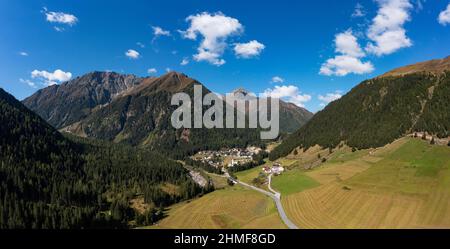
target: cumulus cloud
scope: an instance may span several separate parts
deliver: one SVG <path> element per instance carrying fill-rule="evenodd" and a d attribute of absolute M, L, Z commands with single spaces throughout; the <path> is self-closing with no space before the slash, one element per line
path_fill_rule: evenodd
<path fill-rule="evenodd" d="M 244 58 L 250 58 L 259 55 L 265 47 L 265 45 L 255 40 L 253 40 L 247 43 L 238 43 L 235 45 L 234 49 L 236 56 Z"/>
<path fill-rule="evenodd" d="M 68 72 L 65 72 L 59 69 L 58 69 L 53 72 L 54 73 L 43 70 L 44 71 L 34 70 L 30 73 L 32 78 L 40 79 L 44 81 L 44 84 L 48 86 L 57 84 L 66 81 L 70 80 L 72 77 L 72 73 Z"/>
<path fill-rule="evenodd" d="M 128 58 L 133 59 L 138 59 L 140 57 L 140 53 L 135 50 L 131 49 L 130 49 L 126 51 L 125 54 Z"/>
<path fill-rule="evenodd" d="M 212 14 L 205 12 L 199 14 L 190 16 L 186 18 L 186 21 L 190 23 L 189 28 L 185 31 L 180 31 L 183 37 L 187 39 L 196 40 L 199 34 L 204 38 L 197 49 L 197 54 L 193 55 L 195 61 L 205 61 L 218 66 L 225 64 L 225 60 L 221 58 L 227 45 L 226 41 L 228 37 L 239 34 L 244 30 L 243 26 L 237 19 L 226 16 L 220 12 Z"/>
<path fill-rule="evenodd" d="M 357 38 L 353 34 L 351 30 L 349 30 L 342 33 L 337 34 L 335 40 L 335 52 L 339 54 L 323 63 L 320 69 L 320 74 L 328 76 L 334 75 L 339 76 L 345 76 L 351 73 L 358 74 L 363 74 L 372 72 L 375 69 L 371 62 L 364 62 L 360 59 L 366 55 L 358 43 Z"/>
<path fill-rule="evenodd" d="M 299 89 L 298 87 L 291 85 L 284 85 L 282 86 L 275 86 L 274 88 L 270 88 L 266 89 L 262 95 L 262 97 L 270 97 L 282 99 L 288 102 L 294 103 L 298 106 L 303 107 L 305 103 L 311 100 L 311 96 L 307 94 L 302 94 Z"/>
<path fill-rule="evenodd" d="M 157 73 L 157 69 L 153 68 L 150 68 L 147 70 L 148 74 L 153 74 Z"/>
<path fill-rule="evenodd" d="M 158 26 L 152 26 L 154 36 L 156 37 L 163 36 L 169 36 L 171 35 L 170 31 L 165 30 L 162 28 Z"/>
<path fill-rule="evenodd" d="M 357 3 L 355 7 L 353 14 L 352 12 L 352 17 L 356 18 L 357 17 L 364 17 L 366 15 L 363 5 L 359 3 Z"/>
<path fill-rule="evenodd" d="M 72 14 L 62 13 L 64 12 L 58 12 L 48 11 L 47 8 L 44 8 L 44 14 L 46 15 L 46 19 L 48 22 L 61 24 L 65 24 L 71 26 L 72 26 L 78 22 L 78 18 Z"/>
<path fill-rule="evenodd" d="M 337 34 L 335 38 L 335 40 L 336 52 L 353 57 L 359 58 L 365 56 L 365 54 L 361 48 L 357 41 L 357 39 L 353 34 L 351 30 L 349 30 L 342 33 Z"/>
<path fill-rule="evenodd" d="M 321 106 L 324 106 L 329 103 L 336 100 L 341 98 L 342 96 L 341 92 L 340 91 L 336 91 L 333 93 L 328 93 L 325 95 L 319 95 L 318 98 L 321 102 Z"/>
<path fill-rule="evenodd" d="M 445 25 L 450 24 L 450 3 L 449 3 L 446 9 L 441 12 L 440 13 L 438 19 L 439 23 L 442 25 L 447 26 Z"/>
<path fill-rule="evenodd" d="M 165 69 L 167 73 L 171 72 L 172 70 L 172 69 L 168 67 Z"/>
<path fill-rule="evenodd" d="M 402 48 L 408 47 L 412 46 L 412 41 L 407 36 L 404 28 L 404 24 L 411 19 L 410 12 L 413 6 L 409 0 L 377 0 L 380 7 L 376 16 L 372 21 L 367 34 L 368 38 L 372 41 L 367 44 L 366 51 L 379 56 L 391 54 Z"/>
<path fill-rule="evenodd" d="M 372 72 L 375 68 L 371 62 L 363 62 L 358 58 L 346 55 L 339 55 L 335 57 L 327 60 L 322 66 L 320 70 L 320 74 L 329 76 L 333 75 L 340 76 L 345 76 L 351 73 L 358 74 L 363 74 Z"/>
<path fill-rule="evenodd" d="M 181 61 L 180 65 L 184 66 L 189 64 L 189 60 L 186 58 L 185 58 Z"/>
<path fill-rule="evenodd" d="M 272 76 L 271 83 L 283 83 L 284 81 L 284 79 L 279 76 L 274 76 L 273 78 Z"/>
<path fill-rule="evenodd" d="M 28 52 L 23 51 L 19 52 L 19 55 L 23 56 L 27 56 L 30 54 L 26 53 Z"/>

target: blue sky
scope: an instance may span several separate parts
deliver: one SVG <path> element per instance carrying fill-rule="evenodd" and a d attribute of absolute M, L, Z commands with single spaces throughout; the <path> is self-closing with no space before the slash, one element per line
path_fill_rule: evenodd
<path fill-rule="evenodd" d="M 439 0 L 400 0 L 334 1 L 328 0 L 302 1 L 282 0 L 272 1 L 228 0 L 138 1 L 46 0 L 0 0 L 0 86 L 21 100 L 32 94 L 40 88 L 93 71 L 109 70 L 141 76 L 157 76 L 165 73 L 167 68 L 185 73 L 203 83 L 213 91 L 224 94 L 240 86 L 257 93 L 269 93 L 304 106 L 311 111 L 318 111 L 331 100 L 337 98 L 362 81 L 403 65 L 450 55 L 450 2 Z M 282 78 L 272 83 L 275 76 Z M 149 72 L 153 67 L 157 72 Z"/>

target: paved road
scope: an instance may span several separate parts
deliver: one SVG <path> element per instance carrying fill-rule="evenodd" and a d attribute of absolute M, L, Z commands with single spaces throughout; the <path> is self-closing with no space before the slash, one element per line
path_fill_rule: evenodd
<path fill-rule="evenodd" d="M 254 190 L 264 194 L 268 196 L 274 200 L 276 204 L 277 209 L 281 218 L 286 225 L 287 225 L 289 229 L 298 229 L 298 228 L 287 216 L 283 208 L 281 201 L 281 193 L 277 192 L 271 188 L 271 182 L 272 174 L 270 174 L 269 177 L 269 182 L 268 187 L 271 192 L 267 191 L 241 181 L 237 180 L 235 180 L 237 183 Z M 226 173 L 225 176 L 229 177 L 228 173 Z"/>
<path fill-rule="evenodd" d="M 278 192 L 272 189 L 271 184 L 272 176 L 274 175 L 270 174 L 268 178 L 269 182 L 268 185 L 268 189 L 276 195 L 278 199 L 279 197 L 279 199 L 281 198 L 281 194 Z"/>

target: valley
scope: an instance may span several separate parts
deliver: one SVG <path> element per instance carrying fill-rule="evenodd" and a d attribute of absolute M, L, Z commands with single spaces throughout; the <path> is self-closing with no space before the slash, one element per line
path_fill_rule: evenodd
<path fill-rule="evenodd" d="M 391 244 L 425 246 L 450 243 L 450 0 L 246 1 L 157 0 L 111 1 L 88 0 L 66 1 L 0 0 L 0 221 L 0 234 L 3 244 L 41 246 L 90 245 L 126 247 L 175 248 L 256 248 L 319 247 L 323 244 L 384 247 Z"/>
<path fill-rule="evenodd" d="M 450 82 L 448 58 L 425 62 L 416 67 L 410 66 L 364 81 L 314 115 L 292 103 L 280 102 L 280 119 L 282 131 L 274 141 L 259 138 L 260 128 L 209 129 L 205 127 L 177 129 L 171 125 L 171 113 L 176 109 L 171 104 L 171 96 L 179 92 L 192 96 L 195 86 L 200 85 L 206 94 L 210 92 L 206 86 L 182 73 L 170 72 L 159 77 L 140 77 L 109 72 L 92 72 L 61 84 L 41 89 L 21 102 L 0 88 L 0 147 L 0 197 L 0 228 L 66 229 L 71 228 L 222 228 L 226 229 L 249 228 L 279 229 L 294 228 L 450 228 L 450 145 L 449 138 L 450 103 L 448 98 Z M 248 97 L 249 92 L 241 88 L 234 92 Z M 415 71 L 419 67 L 430 71 Z M 430 70 L 437 64 L 439 70 Z"/>
<path fill-rule="evenodd" d="M 291 162 L 286 173 L 273 177 L 272 188 L 282 194 L 281 201 L 287 215 L 299 228 L 440 228 L 450 226 L 450 159 L 450 146 L 431 145 L 420 138 L 404 137 L 380 148 L 354 151 L 345 146 L 338 148 L 328 155 L 328 160 L 312 170 L 304 168 L 310 164 L 305 158 L 317 158 L 317 154 L 325 153 L 315 147 L 296 155 L 292 154 L 279 160 L 285 162 Z M 279 228 L 281 220 L 276 211 L 270 215 L 271 224 L 248 221 L 261 214 L 260 206 L 251 206 L 253 199 L 247 197 L 251 193 L 259 197 L 260 193 L 237 186 L 229 186 L 188 203 L 184 203 L 171 207 L 167 217 L 154 227 L 176 227 L 181 224 L 175 222 L 183 219 L 183 228 L 235 228 L 240 227 Z M 236 173 L 238 180 L 254 185 L 253 179 L 258 177 L 262 171 L 262 166 Z M 246 225 L 234 223 L 234 210 L 229 208 L 241 202 L 241 219 L 250 222 Z M 198 221 L 189 219 L 190 213 L 199 213 L 209 210 L 205 220 Z M 262 206 L 274 205 L 273 200 L 267 199 Z M 224 223 L 215 223 L 214 219 L 218 214 Z M 210 209 L 213 203 L 218 203 L 219 208 Z M 261 188 L 269 190 L 267 185 L 262 185 Z M 178 210 L 192 210 L 184 212 Z"/>

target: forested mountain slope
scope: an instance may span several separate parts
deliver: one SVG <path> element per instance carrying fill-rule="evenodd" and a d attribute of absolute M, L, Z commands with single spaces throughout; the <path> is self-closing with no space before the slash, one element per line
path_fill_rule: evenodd
<path fill-rule="evenodd" d="M 446 67 L 448 71 L 443 71 L 442 65 L 450 65 L 450 56 L 436 64 L 436 61 L 422 63 L 420 67 L 408 66 L 406 70 L 395 70 L 391 73 L 361 83 L 340 99 L 331 103 L 322 111 L 318 113 L 303 127 L 289 137 L 271 153 L 270 158 L 275 159 L 288 154 L 296 147 L 308 148 L 317 144 L 326 147 L 333 148 L 342 142 L 359 149 L 382 146 L 406 134 L 418 131 L 424 131 L 439 137 L 446 137 L 450 135 L 450 68 Z M 430 70 L 434 65 L 439 65 L 439 70 Z M 431 71 L 421 71 L 426 69 Z"/>
<path fill-rule="evenodd" d="M 145 202 L 155 207 L 162 207 L 181 200 L 188 199 L 204 191 L 193 182 L 182 165 L 157 154 L 120 145 L 116 145 L 77 138 L 70 140 L 62 135 L 38 116 L 29 110 L 12 96 L 0 89 L 0 197 L 0 228 L 76 228 L 99 227 L 120 227 L 127 226 L 129 220 L 142 216 L 148 221 L 156 220 L 160 214 L 154 208 L 143 214 L 137 213 L 129 207 L 129 200 L 138 194 L 143 196 Z M 171 184 L 178 190 L 175 192 L 164 192 L 163 184 Z"/>
<path fill-rule="evenodd" d="M 73 99 L 65 100 L 62 95 L 49 100 L 47 105 L 33 105 L 34 102 L 43 102 L 41 94 L 37 93 L 23 102 L 29 106 L 44 118 L 51 122 L 53 118 L 49 116 L 45 113 L 55 113 L 61 117 L 77 117 L 69 120 L 54 122 L 56 128 L 84 137 L 90 137 L 110 141 L 149 148 L 158 151 L 175 158 L 181 158 L 202 149 L 217 149 L 223 147 L 242 147 L 252 144 L 260 144 L 259 131 L 254 129 L 174 129 L 171 124 L 171 115 L 177 107 L 170 104 L 173 94 L 180 92 L 188 93 L 193 101 L 194 84 L 202 85 L 203 94 L 211 92 L 197 81 L 180 73 L 172 72 L 157 78 L 148 78 L 142 79 L 132 87 L 126 89 L 117 94 L 106 104 L 102 105 L 98 104 L 94 108 L 90 108 L 86 115 L 80 116 L 76 114 L 80 108 L 60 108 L 61 104 L 71 106 L 70 102 L 78 103 L 82 106 L 92 102 L 86 99 L 82 94 Z M 72 81 L 64 84 L 76 87 L 87 83 L 79 81 L 87 76 L 83 76 L 77 81 Z M 93 103 L 106 103 L 102 101 Z"/>

